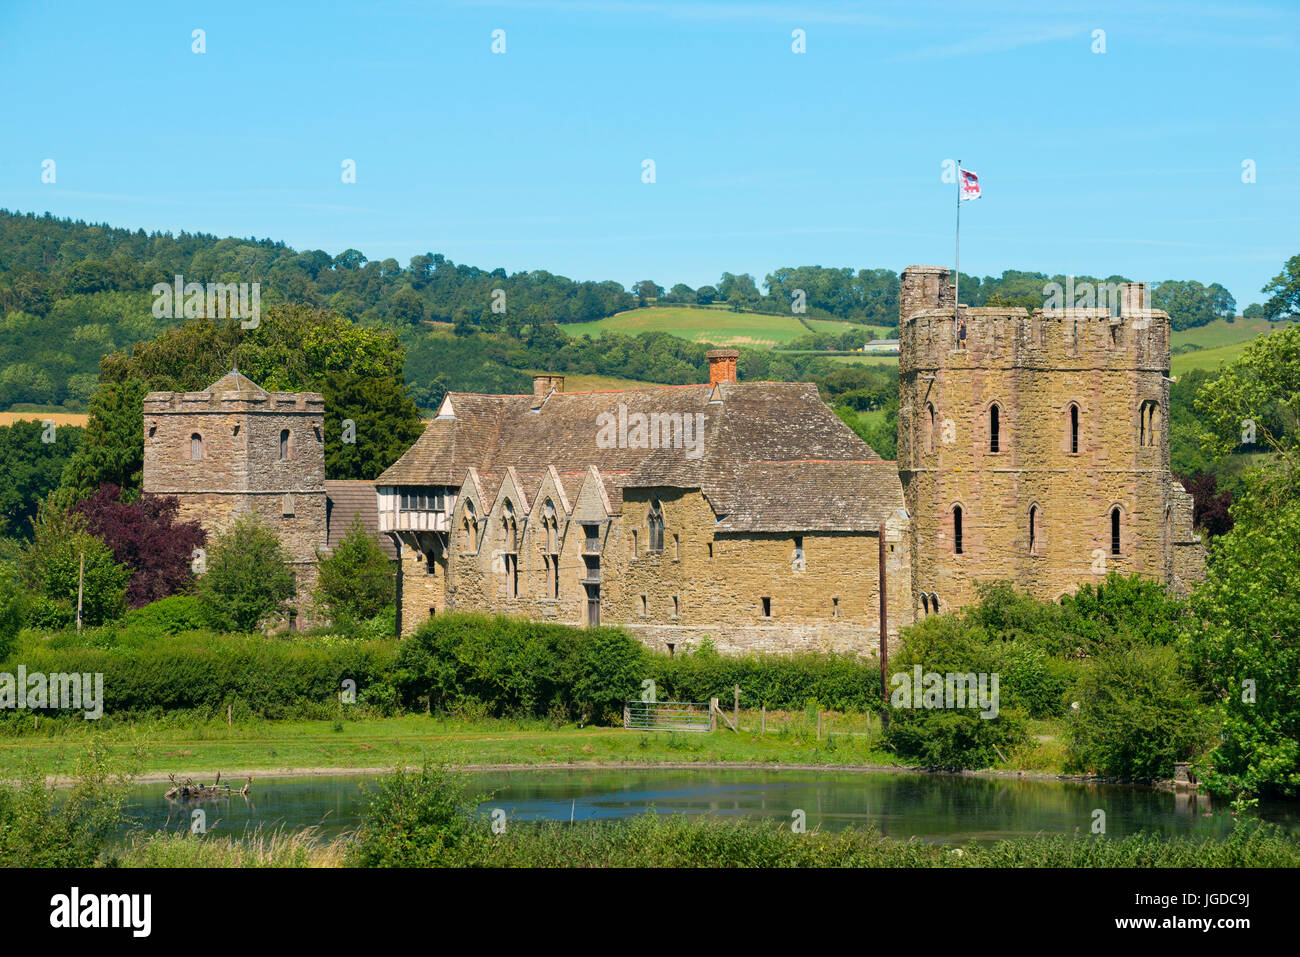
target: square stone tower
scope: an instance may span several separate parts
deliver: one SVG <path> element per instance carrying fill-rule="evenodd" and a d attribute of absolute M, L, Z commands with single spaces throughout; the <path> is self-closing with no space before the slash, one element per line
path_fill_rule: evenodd
<path fill-rule="evenodd" d="M 1055 599 L 1086 582 L 1100 582 L 1110 570 L 1142 573 L 1179 589 L 1204 576 L 1204 548 L 1191 526 L 1192 500 L 1168 469 L 1169 316 L 1147 306 L 1145 286 L 1127 283 L 1119 291 L 1117 316 L 1108 309 L 961 308 L 957 311 L 947 268 L 914 265 L 903 272 L 900 294 L 900 392 L 898 459 L 905 500 L 913 522 L 913 578 L 917 613 L 950 610 L 975 601 L 977 581 L 1011 580 L 1042 599 Z"/>
<path fill-rule="evenodd" d="M 269 393 L 234 369 L 202 392 L 157 392 L 148 394 L 143 402 L 144 436 L 143 491 L 179 498 L 181 519 L 198 521 L 208 533 L 210 545 L 242 512 L 255 511 L 262 523 L 277 532 L 291 562 L 297 586 L 296 608 L 299 625 L 307 622 L 306 604 L 316 580 L 317 551 L 327 545 L 326 490 L 324 476 L 324 398 L 318 393 Z"/>

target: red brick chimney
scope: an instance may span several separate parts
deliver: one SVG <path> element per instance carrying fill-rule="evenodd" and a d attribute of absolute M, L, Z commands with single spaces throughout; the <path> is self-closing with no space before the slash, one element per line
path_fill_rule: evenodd
<path fill-rule="evenodd" d="M 739 356 L 738 350 L 729 349 L 708 350 L 707 357 L 709 362 L 710 376 L 710 385 L 714 387 L 723 383 L 735 383 L 737 379 L 736 367 Z"/>

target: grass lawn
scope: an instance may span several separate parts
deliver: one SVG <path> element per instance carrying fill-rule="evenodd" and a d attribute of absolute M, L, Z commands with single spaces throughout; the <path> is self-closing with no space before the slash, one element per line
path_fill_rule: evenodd
<path fill-rule="evenodd" d="M 466 720 L 415 715 L 342 721 L 340 731 L 334 721 L 248 721 L 229 727 L 222 721 L 179 723 L 168 718 L 99 726 L 95 722 L 43 721 L 37 731 L 26 721 L 8 726 L 0 739 L 0 777 L 13 778 L 30 761 L 47 776 L 68 775 L 92 738 L 103 742 L 114 756 L 138 764 L 138 773 L 157 776 L 169 773 L 205 780 L 220 770 L 225 778 L 248 772 L 268 774 L 317 769 L 387 769 L 397 765 L 417 765 L 426 759 L 458 765 L 543 765 L 597 763 L 639 765 L 665 763 L 776 763 L 827 765 L 890 765 L 907 764 L 879 746 L 879 719 L 873 716 L 869 728 L 863 714 L 824 713 L 820 740 L 815 719 L 802 712 L 767 714 L 766 734 L 759 734 L 760 712 L 741 711 L 739 734 L 722 727 L 713 733 L 643 732 L 601 727 L 553 726 L 544 722 L 485 719 Z M 1025 750 L 1009 756 L 1005 768 L 1057 773 L 1061 767 L 1055 743 L 1035 741 Z M 1054 736 L 1060 729 L 1050 722 L 1040 722 L 1034 732 Z"/>
<path fill-rule="evenodd" d="M 807 333 L 807 328 L 795 317 L 676 306 L 665 306 L 631 310 L 591 323 L 566 323 L 560 327 L 573 337 L 589 333 L 595 339 L 608 330 L 632 335 L 650 331 L 666 332 L 690 341 L 711 343 L 720 346 L 772 347 L 785 344 Z"/>

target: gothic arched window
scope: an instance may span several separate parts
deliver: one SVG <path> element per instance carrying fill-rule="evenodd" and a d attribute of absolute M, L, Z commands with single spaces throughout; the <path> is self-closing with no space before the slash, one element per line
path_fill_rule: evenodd
<path fill-rule="evenodd" d="M 650 506 L 648 520 L 649 528 L 648 551 L 652 553 L 662 552 L 663 544 L 664 522 L 661 505 L 658 499 L 653 499 Z"/>

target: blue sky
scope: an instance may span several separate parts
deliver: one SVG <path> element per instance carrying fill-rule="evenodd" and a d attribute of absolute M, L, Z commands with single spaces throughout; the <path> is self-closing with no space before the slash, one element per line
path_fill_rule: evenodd
<path fill-rule="evenodd" d="M 578 279 L 711 283 L 725 270 L 763 275 L 782 265 L 886 267 L 953 262 L 954 186 L 941 182 L 941 163 L 955 157 L 980 174 L 986 195 L 963 209 L 962 271 L 983 275 L 1008 269 L 1223 282 L 1243 308 L 1300 248 L 1300 3 L 1292 2 L 960 3 L 566 2 L 376 2 L 63 3 L 0 0 L 0 83 L 7 92 L 0 153 L 0 206 L 126 226 L 281 239 L 298 248 L 359 249 L 372 259 L 441 251 L 454 261 L 513 270 L 543 268 Z M 356 183 L 340 182 L 343 160 L 356 160 Z M 56 160 L 56 183 L 40 182 L 44 159 Z M 206 31 L 206 54 L 191 52 L 194 29 Z M 492 54 L 492 31 L 505 30 L 506 53 Z M 806 54 L 791 52 L 795 29 L 806 31 Z M 656 161 L 656 183 L 641 182 L 646 158 Z M 1246 159 L 1256 162 L 1256 183 L 1241 182 Z M 1105 53 L 1093 53 L 1093 30 L 1105 30 Z"/>

